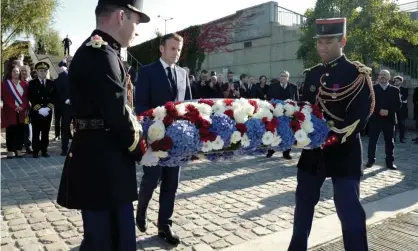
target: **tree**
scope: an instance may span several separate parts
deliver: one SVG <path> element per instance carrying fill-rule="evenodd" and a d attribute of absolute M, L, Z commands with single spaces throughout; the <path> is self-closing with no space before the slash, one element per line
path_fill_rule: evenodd
<path fill-rule="evenodd" d="M 418 21 L 413 21 L 407 13 L 400 12 L 398 5 L 394 2 L 386 0 L 341 0 L 337 1 L 329 0 L 317 0 L 315 8 L 307 10 L 305 14 L 307 18 L 301 28 L 302 34 L 300 40 L 301 44 L 297 52 L 298 58 L 303 59 L 305 66 L 309 67 L 317 64 L 320 60 L 317 54 L 314 37 L 316 32 L 315 20 L 319 18 L 347 17 L 347 35 L 348 43 L 344 50 L 347 55 L 350 59 L 360 61 L 370 66 L 375 66 L 381 62 L 389 62 L 406 61 L 405 57 L 402 51 L 397 45 L 397 41 L 405 41 L 415 46 L 418 44 Z"/>
<path fill-rule="evenodd" d="M 64 55 L 63 50 L 62 39 L 59 34 L 59 32 L 51 28 L 48 28 L 47 31 L 43 32 L 39 34 L 35 35 L 35 41 L 37 45 L 37 53 L 40 54 L 47 54 L 57 56 L 62 56 Z"/>
<path fill-rule="evenodd" d="M 5 55 L 9 54 L 13 55 L 23 53 L 16 47 L 10 46 L 18 37 L 25 36 L 29 37 L 38 34 L 46 29 L 50 24 L 52 20 L 53 14 L 58 6 L 59 0 L 1 0 L 1 50 Z M 2 61 L 8 58 L 3 57 Z"/>

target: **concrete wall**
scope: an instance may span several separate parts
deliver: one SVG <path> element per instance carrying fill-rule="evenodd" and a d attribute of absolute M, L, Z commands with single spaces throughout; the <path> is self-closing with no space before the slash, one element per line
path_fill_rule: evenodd
<path fill-rule="evenodd" d="M 302 72 L 304 70 L 302 60 L 296 59 L 296 52 L 299 47 L 299 27 L 279 26 L 277 23 L 271 22 L 268 25 L 271 30 L 272 35 L 250 40 L 234 43 L 230 46 L 231 52 L 227 52 L 215 53 L 207 55 L 202 65 L 202 69 L 213 70 L 220 74 L 224 69 L 233 70 L 237 78 L 242 73 L 252 74 L 258 78 L 261 75 L 266 75 L 269 79 L 279 76 L 281 70 L 285 70 L 289 71 L 291 75 L 291 82 L 303 81 L 304 79 Z M 251 41 L 252 46 L 248 48 L 244 48 L 244 42 Z"/>

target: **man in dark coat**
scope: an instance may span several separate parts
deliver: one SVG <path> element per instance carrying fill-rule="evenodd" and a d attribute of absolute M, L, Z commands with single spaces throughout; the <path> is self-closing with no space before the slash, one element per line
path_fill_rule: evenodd
<path fill-rule="evenodd" d="M 374 111 L 369 121 L 369 133 L 368 156 L 368 162 L 365 167 L 371 167 L 375 164 L 376 145 L 382 131 L 385 141 L 386 167 L 393 170 L 398 169 L 394 163 L 394 137 L 396 121 L 397 121 L 396 114 L 400 109 L 402 104 L 401 100 L 400 91 L 399 89 L 389 83 L 390 77 L 390 72 L 387 70 L 382 70 L 379 74 L 379 84 L 374 85 L 374 89 L 376 100 L 376 104 L 374 108 Z"/>
<path fill-rule="evenodd" d="M 166 35 L 161 38 L 160 45 L 161 58 L 151 64 L 142 67 L 136 85 L 136 111 L 138 116 L 152 108 L 163 105 L 167 102 L 172 101 L 182 101 L 192 99 L 191 89 L 187 72 L 176 64 L 180 56 L 183 44 L 183 39 L 180 35 L 171 33 Z M 172 222 L 171 218 L 173 214 L 175 201 L 175 197 L 179 182 L 180 167 L 154 166 L 143 166 L 144 173 L 141 181 L 138 202 L 136 221 L 138 227 L 141 232 L 145 232 L 147 228 L 147 223 L 146 219 L 148 204 L 152 197 L 153 193 L 159 182 L 161 180 L 159 203 L 160 203 L 158 218 L 158 235 L 164 238 L 171 244 L 179 244 L 181 239 L 171 230 Z"/>
<path fill-rule="evenodd" d="M 29 100 L 32 106 L 29 116 L 30 116 L 32 127 L 32 135 L 33 155 L 34 159 L 39 157 L 39 152 L 41 151 L 43 157 L 49 157 L 48 151 L 49 141 L 49 134 L 51 125 L 53 109 L 56 98 L 56 87 L 54 82 L 46 78 L 50 67 L 46 62 L 38 62 L 35 66 L 37 73 L 37 78 L 30 81 L 29 84 Z"/>
<path fill-rule="evenodd" d="M 129 101 L 127 95 L 126 76 L 120 56 L 121 48 L 128 47 L 133 40 L 138 24 L 149 22 L 149 17 L 141 11 L 143 2 L 139 0 L 99 0 L 96 10 L 97 27 L 77 51 L 74 56 L 69 71 L 69 79 L 72 110 L 76 123 L 76 132 L 65 162 L 57 199 L 59 205 L 71 209 L 81 209 L 84 233 L 84 239 L 81 244 L 80 251 L 98 250 L 103 251 L 136 251 L 135 227 L 132 202 L 137 199 L 136 161 L 140 161 L 146 150 L 145 143 L 142 139 L 142 129 L 132 111 L 132 105 Z"/>
<path fill-rule="evenodd" d="M 346 43 L 346 18 L 336 18 L 334 19 L 316 19 L 317 31 L 317 46 L 318 54 L 324 62 L 305 71 L 306 73 L 303 98 L 311 103 L 317 103 L 323 110 L 331 130 L 329 137 L 321 148 L 309 150 L 303 150 L 298 165 L 296 196 L 296 204 L 294 218 L 293 236 L 288 251 L 306 251 L 314 213 L 315 206 L 318 202 L 320 197 L 320 190 L 326 178 L 331 177 L 333 184 L 335 206 L 341 222 L 345 251 L 364 251 L 368 250 L 366 230 L 366 216 L 359 199 L 360 178 L 362 174 L 362 149 L 360 137 L 360 132 L 364 127 L 374 105 L 374 99 L 373 88 L 370 77 L 371 69 L 357 62 L 351 62 L 341 53 Z"/>
<path fill-rule="evenodd" d="M 290 73 L 287 71 L 282 71 L 280 74 L 280 82 L 276 82 L 271 84 L 268 91 L 267 95 L 267 99 L 269 100 L 274 99 L 285 100 L 290 99 L 294 101 L 299 101 L 299 95 L 297 86 L 289 82 Z M 293 159 L 292 158 L 290 154 L 290 149 L 283 152 L 283 158 L 289 160 Z M 267 156 L 265 157 L 269 158 L 272 157 L 275 152 L 274 150 L 269 150 Z"/>
<path fill-rule="evenodd" d="M 72 45 L 72 41 L 68 38 L 68 34 L 65 39 L 62 42 L 62 43 L 64 47 L 64 55 L 69 56 L 70 54 L 70 46 Z"/>
<path fill-rule="evenodd" d="M 401 99 L 402 104 L 400 110 L 396 113 L 398 125 L 400 143 L 405 143 L 406 120 L 408 117 L 408 89 L 403 86 L 402 87 L 403 81 L 403 77 L 401 76 L 395 76 L 393 79 L 395 87 L 399 88 Z"/>

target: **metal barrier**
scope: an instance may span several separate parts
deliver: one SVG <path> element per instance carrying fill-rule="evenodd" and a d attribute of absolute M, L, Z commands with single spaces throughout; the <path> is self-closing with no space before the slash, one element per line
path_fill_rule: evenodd
<path fill-rule="evenodd" d="M 277 20 L 280 25 L 287 26 L 294 26 L 298 27 L 302 25 L 305 20 L 306 22 L 306 16 L 288 9 L 278 6 L 277 7 L 277 13 L 276 11 L 277 18 L 274 19 Z"/>

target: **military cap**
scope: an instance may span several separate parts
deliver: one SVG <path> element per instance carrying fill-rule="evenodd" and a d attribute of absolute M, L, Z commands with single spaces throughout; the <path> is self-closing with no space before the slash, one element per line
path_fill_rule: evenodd
<path fill-rule="evenodd" d="M 142 12 L 143 4 L 144 0 L 99 0 L 98 2 L 98 6 L 103 5 L 112 5 L 126 8 L 140 15 L 140 23 L 148 23 L 150 20 L 149 16 Z"/>
<path fill-rule="evenodd" d="M 39 62 L 35 64 L 35 69 L 37 70 L 42 69 L 49 70 L 50 66 L 48 63 L 44 62 Z"/>
<path fill-rule="evenodd" d="M 401 81 L 402 83 L 403 81 L 403 77 L 399 75 L 394 77 L 393 76 L 393 80 L 396 80 L 397 79 Z"/>
<path fill-rule="evenodd" d="M 332 37 L 345 36 L 346 34 L 346 18 L 329 18 L 327 19 L 317 19 L 316 22 L 316 36 L 313 38 Z"/>

